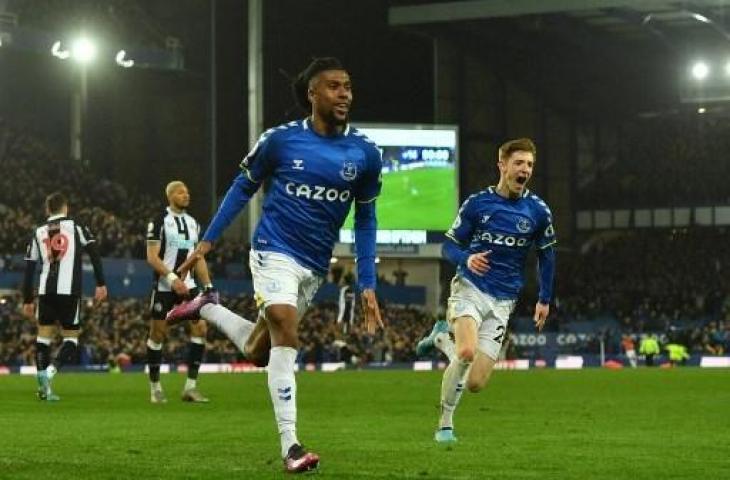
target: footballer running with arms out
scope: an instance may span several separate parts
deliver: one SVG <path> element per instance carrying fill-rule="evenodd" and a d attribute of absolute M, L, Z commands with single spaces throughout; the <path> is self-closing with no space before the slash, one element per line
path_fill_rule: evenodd
<path fill-rule="evenodd" d="M 271 181 L 263 206 L 263 215 L 253 235 L 250 262 L 256 299 L 264 320 L 253 324 L 215 303 L 211 296 L 201 295 L 170 312 L 168 319 L 173 322 L 196 314 L 220 327 L 245 354 L 258 356 L 262 347 L 271 346 L 268 358 L 268 385 L 281 442 L 281 452 L 286 472 L 303 472 L 317 468 L 320 456 L 303 448 L 296 433 L 296 404 L 297 388 L 294 374 L 299 345 L 298 328 L 299 320 L 327 274 L 335 241 L 354 200 L 355 206 L 355 240 L 359 287 L 365 320 L 369 331 L 374 332 L 382 323 L 376 298 L 375 243 L 377 225 L 375 211 L 375 201 L 380 192 L 382 162 L 380 152 L 376 145 L 347 122 L 353 97 L 350 75 L 337 58 L 316 58 L 297 76 L 292 85 L 297 102 L 311 114 L 306 119 L 287 123 L 266 131 L 241 163 L 242 172 L 236 177 L 192 258 L 178 270 L 183 273 L 196 259 L 204 256 L 265 180 Z"/>
<path fill-rule="evenodd" d="M 523 138 L 507 142 L 500 147 L 497 164 L 500 174 L 499 183 L 471 196 L 463 203 L 443 245 L 443 255 L 458 268 L 452 281 L 446 321 L 437 321 L 430 334 L 418 343 L 417 354 L 424 355 L 435 346 L 448 357 L 449 363 L 443 375 L 441 390 L 441 414 L 435 436 L 437 442 L 455 442 L 453 415 L 465 387 L 474 392 L 481 390 L 489 380 L 506 333 L 508 320 L 524 283 L 523 273 L 528 253 L 534 244 L 537 252 L 539 276 L 539 293 L 534 315 L 535 326 L 541 330 L 547 318 L 552 294 L 555 265 L 554 245 L 556 241 L 551 212 L 546 203 L 526 188 L 535 167 L 536 149 L 531 139 Z"/>

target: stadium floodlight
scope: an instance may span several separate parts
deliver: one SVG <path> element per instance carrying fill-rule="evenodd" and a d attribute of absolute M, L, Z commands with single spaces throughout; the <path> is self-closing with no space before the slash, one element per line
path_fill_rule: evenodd
<path fill-rule="evenodd" d="M 68 59 L 72 54 L 66 49 L 62 49 L 62 45 L 60 40 L 53 43 L 51 50 L 52 55 L 62 60 Z"/>
<path fill-rule="evenodd" d="M 706 108 L 704 107 L 699 107 L 697 111 L 698 114 L 704 114 L 706 112 Z"/>
<path fill-rule="evenodd" d="M 692 13 L 692 17 L 698 21 L 704 23 L 711 23 L 709 19 L 703 15 L 698 13 Z"/>
<path fill-rule="evenodd" d="M 96 57 L 97 49 L 95 45 L 86 37 L 80 37 L 73 42 L 71 51 L 72 52 L 73 59 L 82 64 L 88 64 Z"/>
<path fill-rule="evenodd" d="M 698 61 L 694 63 L 691 69 L 692 76 L 697 80 L 703 80 L 709 75 L 710 69 L 707 63 L 703 61 Z"/>
<path fill-rule="evenodd" d="M 130 68 L 134 66 L 134 60 L 130 58 L 126 58 L 126 50 L 120 50 L 116 55 L 115 60 L 118 65 L 125 68 Z"/>
<path fill-rule="evenodd" d="M 337 257 L 331 257 L 330 262 L 332 264 L 338 263 L 338 261 L 339 261 Z"/>

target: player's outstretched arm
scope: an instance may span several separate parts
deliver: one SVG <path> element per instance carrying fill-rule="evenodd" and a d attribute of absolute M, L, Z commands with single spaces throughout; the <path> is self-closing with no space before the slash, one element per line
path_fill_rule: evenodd
<path fill-rule="evenodd" d="M 555 271 L 555 252 L 553 246 L 550 245 L 537 251 L 538 255 L 538 267 L 540 287 L 539 288 L 539 298 L 535 308 L 535 312 L 534 319 L 537 329 L 541 331 L 547 319 L 550 307 L 549 307 L 553 292 L 553 287 Z"/>
<path fill-rule="evenodd" d="M 201 260 L 205 262 L 205 257 L 212 249 L 212 243 L 205 240 L 199 242 L 194 251 L 178 268 L 176 272 L 184 280 L 191 269 L 196 268 L 196 274 L 198 274 L 197 265 Z M 207 270 L 207 262 L 205 265 L 205 272 L 206 278 L 199 277 L 201 281 L 205 285 L 211 283 L 208 268 Z"/>
<path fill-rule="evenodd" d="M 376 271 L 375 264 L 376 244 L 377 222 L 375 212 L 375 202 L 355 202 L 355 215 L 354 222 L 358 277 L 358 286 L 361 292 L 362 307 L 368 333 L 374 333 L 378 327 L 384 328 L 375 292 L 376 280 Z"/>
<path fill-rule="evenodd" d="M 246 173 L 240 173 L 234 180 L 217 211 L 210 223 L 203 237 L 203 240 L 212 243 L 217 240 L 245 206 L 261 185 L 261 183 L 253 181 Z"/>
<path fill-rule="evenodd" d="M 194 252 L 177 270 L 179 275 L 184 279 L 187 274 L 196 264 L 201 259 L 212 249 L 212 243 L 219 239 L 222 234 L 245 206 L 261 185 L 261 183 L 252 180 L 250 176 L 242 172 L 234 180 L 217 211 L 206 230 L 202 240 L 198 244 Z"/>
<path fill-rule="evenodd" d="M 198 251 L 197 246 L 194 255 L 200 255 L 196 262 L 195 260 L 194 267 L 195 275 L 197 280 L 202 287 L 210 288 L 212 285 L 212 281 L 205 257 L 204 250 L 206 254 L 212 247 L 209 242 L 205 242 L 207 245 Z"/>

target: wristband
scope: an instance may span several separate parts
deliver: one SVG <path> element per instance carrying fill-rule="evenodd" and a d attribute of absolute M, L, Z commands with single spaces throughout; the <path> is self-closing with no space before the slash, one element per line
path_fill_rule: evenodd
<path fill-rule="evenodd" d="M 174 281 L 179 279 L 179 278 L 177 274 L 173 272 L 169 272 L 166 276 L 166 278 L 169 284 L 171 285 L 175 282 Z"/>

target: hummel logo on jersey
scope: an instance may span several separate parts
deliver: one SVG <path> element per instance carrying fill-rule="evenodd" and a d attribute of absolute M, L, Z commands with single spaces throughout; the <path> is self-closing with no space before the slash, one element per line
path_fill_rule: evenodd
<path fill-rule="evenodd" d="M 304 165 L 303 167 L 304 160 L 298 159 L 294 159 L 293 162 L 294 166 L 293 167 L 294 170 L 304 170 Z"/>
<path fill-rule="evenodd" d="M 481 222 L 482 224 L 486 224 L 489 220 L 491 216 L 488 214 L 484 214 L 482 218 L 481 217 Z"/>
<path fill-rule="evenodd" d="M 316 185 L 312 186 L 305 184 L 300 184 L 298 185 L 292 182 L 288 182 L 285 186 L 285 189 L 288 194 L 313 200 L 317 200 L 333 202 L 338 200 L 343 203 L 349 201 L 351 196 L 351 190 L 346 190 L 340 191 L 334 188 L 327 188 L 323 186 Z"/>

